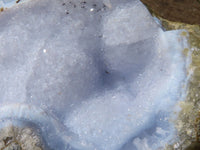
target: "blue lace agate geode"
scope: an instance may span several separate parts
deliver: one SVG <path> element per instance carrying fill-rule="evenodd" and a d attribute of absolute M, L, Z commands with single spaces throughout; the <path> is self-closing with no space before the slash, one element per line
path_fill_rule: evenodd
<path fill-rule="evenodd" d="M 49 149 L 60 150 L 149 150 L 164 146 L 174 136 L 173 127 L 168 120 L 177 101 L 181 99 L 187 77 L 186 72 L 187 60 L 183 54 L 184 48 L 188 48 L 186 38 L 180 35 L 183 31 L 170 31 L 164 32 L 139 0 L 28 0 L 23 3 L 19 3 L 12 7 L 0 13 L 0 109 L 1 129 L 4 130 L 8 124 L 19 128 L 33 127 L 37 128 Z M 0 5 L 10 7 L 12 2 L 1 0 Z M 2 133 L 0 137 L 6 138 Z"/>

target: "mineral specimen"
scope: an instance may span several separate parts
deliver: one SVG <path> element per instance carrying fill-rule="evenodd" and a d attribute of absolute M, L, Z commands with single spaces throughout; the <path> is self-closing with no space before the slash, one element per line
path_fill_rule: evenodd
<path fill-rule="evenodd" d="M 187 81 L 186 70 L 189 59 L 183 53 L 187 47 L 187 33 L 181 30 L 164 32 L 142 3 L 136 0 L 37 0 L 18 1 L 16 5 L 12 1 L 0 0 L 3 7 L 11 7 L 0 13 L 0 113 L 0 126 L 2 131 L 11 125 L 20 130 L 33 127 L 38 130 L 47 148 L 43 149 L 68 150 L 141 150 L 156 149 L 163 146 L 172 139 L 174 135 L 173 125 L 169 122 L 169 118 L 177 101 L 183 99 Z M 15 141 L 20 144 L 20 140 Z"/>

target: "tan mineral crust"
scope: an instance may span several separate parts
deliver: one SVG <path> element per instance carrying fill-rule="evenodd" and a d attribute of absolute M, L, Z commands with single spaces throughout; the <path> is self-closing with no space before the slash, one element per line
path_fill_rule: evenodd
<path fill-rule="evenodd" d="M 43 146 L 41 138 L 33 129 L 28 127 L 24 128 L 16 127 L 12 126 L 8 126 L 0 130 L 0 150 L 42 150 L 43 148 Z"/>

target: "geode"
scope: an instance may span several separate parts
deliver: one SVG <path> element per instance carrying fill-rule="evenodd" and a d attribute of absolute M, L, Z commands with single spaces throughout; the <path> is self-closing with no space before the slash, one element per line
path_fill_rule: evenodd
<path fill-rule="evenodd" d="M 36 0 L 17 1 L 17 5 L 11 1 L 1 0 L 1 6 L 9 8 L 0 13 L 0 117 L 1 121 L 0 125 L 2 141 L 5 148 L 5 139 L 11 139 L 12 146 L 19 147 L 25 143 L 24 149 L 38 149 L 71 150 L 139 150 L 156 149 L 163 146 L 175 136 L 173 125 L 168 121 L 173 112 L 175 104 L 183 98 L 188 76 L 186 70 L 189 63 L 189 55 L 183 55 L 189 47 L 187 43 L 187 32 L 183 30 L 169 31 L 163 31 L 158 21 L 152 17 L 143 4 L 137 0 Z M 21 134 L 28 128 L 37 141 L 28 142 L 28 137 L 32 138 L 29 133 Z M 8 130 L 14 135 L 8 136 L 2 131 Z M 26 148 L 30 144 L 36 147 Z"/>

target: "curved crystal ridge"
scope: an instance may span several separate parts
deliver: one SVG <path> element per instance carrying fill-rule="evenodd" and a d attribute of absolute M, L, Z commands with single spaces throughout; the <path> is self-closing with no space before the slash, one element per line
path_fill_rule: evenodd
<path fill-rule="evenodd" d="M 25 126 L 31 122 L 39 128 L 46 143 L 51 149 L 64 150 L 119 150 L 148 150 L 164 146 L 174 136 L 173 127 L 168 120 L 177 101 L 181 99 L 187 79 L 186 73 L 187 59 L 183 54 L 184 48 L 188 48 L 187 42 L 182 30 L 164 32 L 140 1 L 136 0 L 78 0 L 74 1 L 64 0 L 29 0 L 6 10 L 0 13 L 0 103 L 0 119 L 4 122 L 15 120 L 19 121 L 17 125 Z M 0 128 L 5 127 L 2 122 Z"/>

